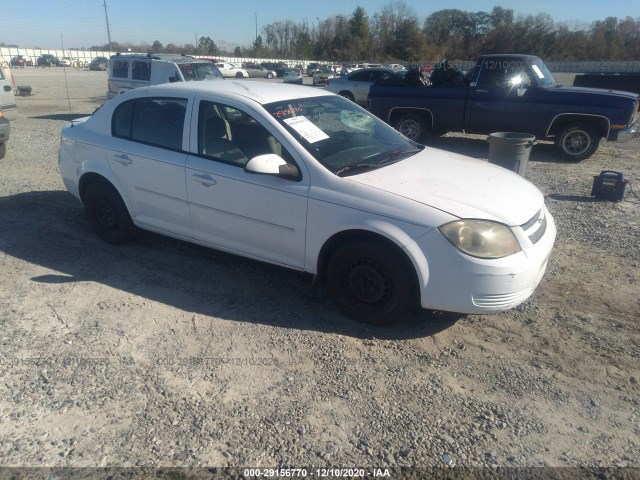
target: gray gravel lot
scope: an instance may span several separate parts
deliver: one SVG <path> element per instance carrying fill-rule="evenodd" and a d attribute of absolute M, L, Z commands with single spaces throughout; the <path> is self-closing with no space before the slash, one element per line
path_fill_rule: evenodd
<path fill-rule="evenodd" d="M 13 125 L 7 156 L 0 165 L 0 466 L 367 466 L 640 466 L 640 342 L 639 329 L 640 201 L 628 191 L 624 202 L 597 202 L 589 196 L 594 175 L 605 169 L 621 171 L 640 188 L 639 142 L 603 144 L 596 156 L 577 165 L 557 159 L 552 144 L 543 142 L 533 149 L 527 177 L 542 190 L 559 227 L 558 240 L 545 278 L 529 302 L 512 311 L 494 315 L 474 316 L 417 312 L 393 328 L 378 329 L 347 321 L 322 289 L 312 287 L 308 276 L 147 233 L 121 248 L 104 244 L 92 233 L 78 202 L 65 191 L 57 170 L 57 150 L 64 121 L 91 113 L 105 98 L 106 72 L 27 68 L 13 71 L 18 84 L 32 85 L 32 97 L 18 97 L 19 118 Z M 451 134 L 434 141 L 437 147 L 484 159 L 489 152 L 485 137 Z"/>

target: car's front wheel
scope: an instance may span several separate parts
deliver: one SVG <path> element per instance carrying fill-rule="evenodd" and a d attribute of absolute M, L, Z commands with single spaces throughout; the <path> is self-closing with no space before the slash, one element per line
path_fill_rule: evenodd
<path fill-rule="evenodd" d="M 129 238 L 134 230 L 134 226 L 126 206 L 118 193 L 113 186 L 104 182 L 94 182 L 88 186 L 83 198 L 84 207 L 90 224 L 93 229 L 99 237 L 107 243 L 117 245 L 125 243 Z"/>
<path fill-rule="evenodd" d="M 271 73 L 268 73 L 267 76 L 268 79 L 271 79 L 275 76 Z"/>
<path fill-rule="evenodd" d="M 577 124 L 568 126 L 562 129 L 556 137 L 555 146 L 563 157 L 568 160 L 576 162 L 586 159 L 592 156 L 599 147 L 600 137 L 595 128 L 587 124 Z"/>
<path fill-rule="evenodd" d="M 372 241 L 360 240 L 343 245 L 333 252 L 327 264 L 327 275 L 328 289 L 331 296 L 341 309 L 350 317 L 358 321 L 375 325 L 387 325 L 403 317 L 416 303 L 415 290 L 411 275 L 413 268 L 409 261 L 395 247 Z"/>

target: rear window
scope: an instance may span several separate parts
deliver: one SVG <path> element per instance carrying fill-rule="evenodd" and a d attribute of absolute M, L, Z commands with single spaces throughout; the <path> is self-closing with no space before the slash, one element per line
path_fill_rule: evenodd
<path fill-rule="evenodd" d="M 115 60 L 113 64 L 112 77 L 117 78 L 128 78 L 128 72 L 129 62 L 126 60 Z"/>
<path fill-rule="evenodd" d="M 148 81 L 150 80 L 151 66 L 150 62 L 146 61 L 133 61 L 132 64 L 132 79 L 137 80 L 141 80 Z"/>

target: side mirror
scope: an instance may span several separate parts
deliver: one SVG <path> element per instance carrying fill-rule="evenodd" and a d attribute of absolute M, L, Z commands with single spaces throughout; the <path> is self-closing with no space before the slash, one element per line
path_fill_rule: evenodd
<path fill-rule="evenodd" d="M 296 180 L 300 177 L 300 171 L 294 164 L 289 164 L 279 156 L 275 154 L 266 154 L 264 155 L 259 155 L 249 160 L 245 167 L 245 171 L 249 173 L 268 175 L 277 176 L 285 179 Z"/>

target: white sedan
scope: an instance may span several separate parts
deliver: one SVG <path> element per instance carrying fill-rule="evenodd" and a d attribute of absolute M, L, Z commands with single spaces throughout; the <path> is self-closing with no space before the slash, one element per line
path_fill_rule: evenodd
<path fill-rule="evenodd" d="M 224 77 L 231 78 L 249 78 L 249 73 L 244 69 L 234 64 L 227 62 L 220 62 L 215 64 L 220 71 Z"/>
<path fill-rule="evenodd" d="M 58 162 L 65 187 L 82 202 L 93 230 L 106 242 L 119 245 L 129 239 L 134 226 L 202 245 L 317 275 L 327 286 L 332 297 L 351 318 L 374 324 L 387 324 L 400 318 L 413 307 L 468 313 L 486 313 L 512 308 L 529 298 L 543 276 L 557 232 L 539 189 L 513 172 L 491 164 L 414 143 L 360 107 L 342 97 L 310 87 L 297 87 L 267 82 L 183 82 L 135 89 L 119 95 L 91 115 L 63 127 Z"/>

